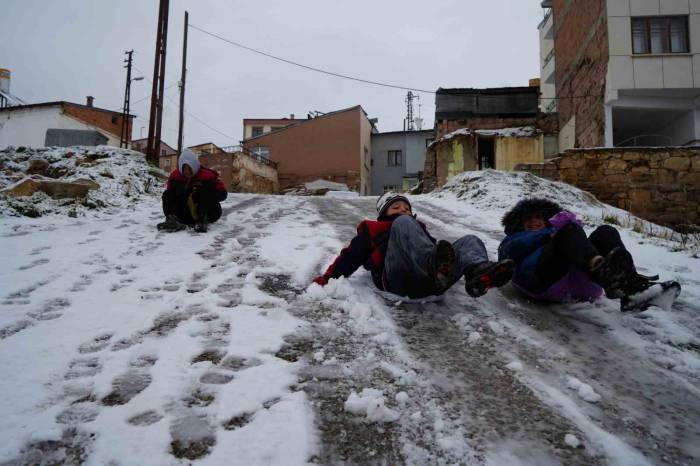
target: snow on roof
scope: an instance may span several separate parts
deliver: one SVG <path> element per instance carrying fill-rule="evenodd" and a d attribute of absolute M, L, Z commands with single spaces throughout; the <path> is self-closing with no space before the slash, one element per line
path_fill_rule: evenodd
<path fill-rule="evenodd" d="M 434 141 L 431 145 L 451 139 L 458 136 L 468 136 L 474 134 L 482 136 L 505 137 L 512 137 L 516 138 L 531 137 L 541 134 L 542 131 L 532 126 L 525 126 L 523 127 L 515 127 L 496 129 L 483 129 L 461 128 L 451 132 Z"/>
<path fill-rule="evenodd" d="M 350 191 L 346 184 L 319 179 L 311 182 L 304 183 L 304 187 L 308 190 L 313 190 L 311 191 L 326 189 L 334 191 Z"/>

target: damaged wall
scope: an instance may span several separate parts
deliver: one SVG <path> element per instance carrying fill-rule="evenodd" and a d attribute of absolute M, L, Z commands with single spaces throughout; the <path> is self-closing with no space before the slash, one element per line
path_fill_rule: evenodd
<path fill-rule="evenodd" d="M 676 228 L 691 224 L 700 226 L 700 148 L 608 148 L 568 151 L 545 164 L 527 164 L 516 166 L 517 170 L 527 171 L 552 180 L 565 182 L 591 193 L 601 201 L 629 211 L 638 216 L 656 223 Z"/>

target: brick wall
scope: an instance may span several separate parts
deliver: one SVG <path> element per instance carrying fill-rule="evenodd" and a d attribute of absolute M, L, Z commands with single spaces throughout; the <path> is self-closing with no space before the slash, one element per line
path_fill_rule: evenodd
<path fill-rule="evenodd" d="M 691 224 L 700 225 L 700 148 L 606 148 L 587 150 L 571 150 L 545 164 L 517 165 L 516 170 L 527 171 L 546 178 L 567 183 L 592 193 L 601 201 L 629 211 L 638 216 L 657 223 L 676 228 Z"/>
<path fill-rule="evenodd" d="M 63 106 L 63 112 L 67 115 L 71 116 L 96 127 L 104 130 L 119 137 L 121 133 L 122 121 L 122 117 L 120 113 L 103 110 L 84 106 L 65 103 Z M 132 122 L 129 120 L 127 134 L 131 140 Z"/>
<path fill-rule="evenodd" d="M 576 126 L 575 147 L 598 147 L 604 145 L 605 131 L 604 93 L 608 59 L 607 17 L 605 0 L 554 0 L 553 5 L 555 44 L 555 77 L 558 102 L 559 126 L 563 127 L 572 117 L 576 115 Z"/>

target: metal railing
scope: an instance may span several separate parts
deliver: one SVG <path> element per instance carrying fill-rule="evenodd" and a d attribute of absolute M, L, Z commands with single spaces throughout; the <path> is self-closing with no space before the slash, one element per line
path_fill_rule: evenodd
<path fill-rule="evenodd" d="M 643 135 L 639 135 L 626 139 L 621 142 L 614 144 L 614 147 L 655 147 L 672 146 L 673 140 L 672 138 L 666 135 L 656 134 L 647 134 Z M 646 140 L 649 141 L 645 144 L 641 144 L 640 141 Z M 661 144 L 660 141 L 664 141 Z"/>
<path fill-rule="evenodd" d="M 240 145 L 236 146 L 226 146 L 221 148 L 224 152 L 229 153 L 233 153 L 240 152 L 260 163 L 277 169 L 277 163 L 272 161 L 267 158 L 260 155 Z"/>

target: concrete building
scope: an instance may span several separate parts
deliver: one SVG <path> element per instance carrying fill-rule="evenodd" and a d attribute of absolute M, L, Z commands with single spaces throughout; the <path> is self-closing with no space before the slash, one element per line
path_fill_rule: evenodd
<path fill-rule="evenodd" d="M 554 78 L 560 127 L 559 150 L 576 147 L 621 146 L 679 146 L 700 144 L 700 0 L 545 0 L 541 6 L 551 10 L 549 30 L 554 42 Z"/>
<path fill-rule="evenodd" d="M 47 135 L 51 143 L 52 137 L 46 133 L 50 130 L 78 130 L 76 141 L 85 141 L 84 137 L 79 131 L 96 131 L 106 138 L 106 144 L 118 147 L 120 143 L 120 137 L 122 122 L 122 113 L 94 107 L 92 97 L 88 97 L 87 105 L 83 105 L 62 101 L 11 106 L 0 108 L 0 147 L 14 146 L 41 147 L 47 145 Z M 133 115 L 129 115 L 128 135 L 131 135 Z M 63 132 L 64 139 L 69 136 L 71 132 Z"/>
<path fill-rule="evenodd" d="M 10 107 L 11 106 L 26 105 L 26 102 L 19 98 L 11 94 L 10 89 L 11 75 L 11 71 L 4 68 L 0 68 L 0 108 Z"/>
<path fill-rule="evenodd" d="M 360 105 L 349 108 L 324 114 L 310 119 L 302 120 L 273 132 L 245 139 L 241 142 L 245 149 L 270 160 L 277 164 L 280 188 L 285 189 L 305 182 L 321 179 L 342 183 L 363 195 L 369 195 L 371 178 L 371 134 L 377 131 Z"/>
<path fill-rule="evenodd" d="M 371 195 L 379 195 L 389 191 L 403 192 L 408 190 L 413 186 L 417 184 L 422 177 L 425 161 L 426 148 L 433 140 L 433 129 L 418 131 L 400 131 L 371 134 Z"/>
<path fill-rule="evenodd" d="M 168 173 L 177 167 L 178 154 L 176 150 L 163 141 L 161 140 L 160 144 L 159 165 L 161 169 Z M 147 137 L 142 139 L 132 140 L 130 147 L 131 149 L 145 154 L 148 141 Z"/>
<path fill-rule="evenodd" d="M 291 114 L 289 118 L 273 119 L 243 119 L 243 139 L 246 139 L 275 131 L 289 125 L 303 121 L 303 119 L 295 119 L 295 115 Z"/>
<path fill-rule="evenodd" d="M 554 73 L 556 60 L 554 50 L 554 37 L 553 16 L 551 7 L 545 8 L 545 16 L 538 26 L 540 41 L 540 112 L 553 113 L 557 111 L 555 76 Z M 542 2 L 543 7 L 548 2 Z"/>
<path fill-rule="evenodd" d="M 519 163 L 539 163 L 557 153 L 556 140 L 556 114 L 544 114 L 539 111 L 539 86 L 480 89 L 438 89 L 436 96 L 436 140 L 428 149 L 424 169 L 424 190 L 428 191 L 442 185 L 458 173 L 463 171 L 488 169 L 511 170 Z M 535 85 L 538 80 L 531 80 Z"/>

